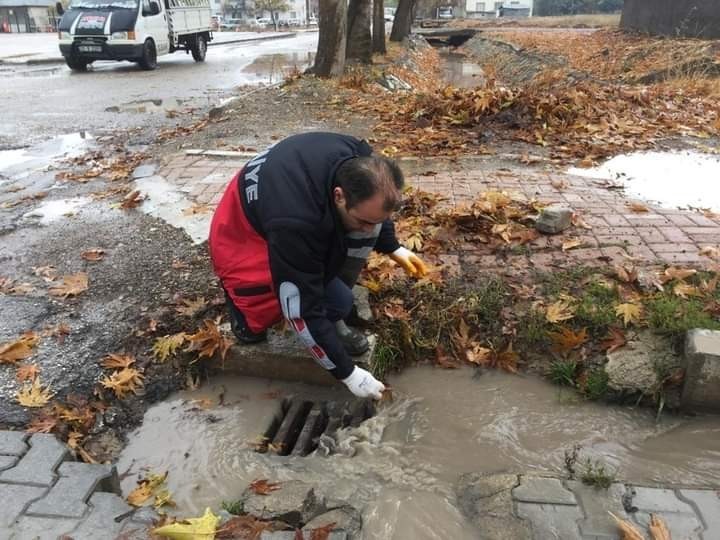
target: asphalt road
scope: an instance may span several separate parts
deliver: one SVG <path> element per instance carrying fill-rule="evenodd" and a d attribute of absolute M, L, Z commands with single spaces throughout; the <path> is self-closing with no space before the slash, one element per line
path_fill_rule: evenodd
<path fill-rule="evenodd" d="M 0 150 L 10 150 L 30 146 L 54 137 L 83 131 L 93 135 L 107 134 L 120 129 L 159 127 L 172 123 L 166 112 L 173 111 L 182 114 L 189 108 L 207 108 L 219 102 L 239 85 L 278 82 L 294 64 L 301 70 L 310 63 L 317 44 L 317 32 L 299 34 L 295 37 L 251 43 L 224 44 L 210 48 L 205 63 L 195 63 L 190 56 L 182 52 L 160 57 L 158 68 L 150 72 L 142 71 L 137 65 L 126 62 L 95 62 L 88 73 L 73 73 L 63 64 L 40 66 L 24 65 L 20 66 L 0 65 L 0 75 L 3 81 L 0 91 L 0 101 L 3 105 L 0 117 Z M 0 153 L 0 170 L 3 159 Z"/>

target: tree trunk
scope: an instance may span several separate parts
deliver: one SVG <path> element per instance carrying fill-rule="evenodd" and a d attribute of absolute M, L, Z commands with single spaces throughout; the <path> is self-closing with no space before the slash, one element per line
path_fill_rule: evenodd
<path fill-rule="evenodd" d="M 382 54 L 386 54 L 385 33 L 384 6 L 384 0 L 373 0 L 373 23 L 372 46 L 372 52 Z"/>
<path fill-rule="evenodd" d="M 399 0 L 398 7 L 396 11 L 390 38 L 390 41 L 400 42 L 410 34 L 413 16 L 414 6 L 415 0 Z"/>
<path fill-rule="evenodd" d="M 371 20 L 372 0 L 349 0 L 347 20 L 347 46 L 346 57 L 358 60 L 361 62 L 369 64 L 372 60 L 372 52 Z"/>
<path fill-rule="evenodd" d="M 347 0 L 320 0 L 319 7 L 319 28 L 318 45 L 313 71 L 317 76 L 326 77 L 338 76 L 344 73 L 346 53 L 347 7 Z"/>

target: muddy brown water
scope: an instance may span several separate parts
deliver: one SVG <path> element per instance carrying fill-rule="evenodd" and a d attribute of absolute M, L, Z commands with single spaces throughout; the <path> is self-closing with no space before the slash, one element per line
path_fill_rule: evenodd
<path fill-rule="evenodd" d="M 258 454 L 252 450 L 252 441 L 263 432 L 281 397 L 300 394 L 316 399 L 345 398 L 344 387 L 325 389 L 252 378 L 218 378 L 193 392 L 181 392 L 147 410 L 142 426 L 133 432 L 117 466 L 120 471 L 132 470 L 122 483 L 125 494 L 134 487 L 138 472 L 169 470 L 168 483 L 181 515 L 200 514 L 206 506 L 218 509 L 222 501 L 236 500 L 251 481 L 262 477 L 274 481 L 301 480 L 313 484 L 324 496 L 349 502 L 364 512 L 364 538 L 424 539 L 447 538 L 474 538 L 476 534 L 457 510 L 453 487 L 461 474 L 469 472 L 563 472 L 564 450 L 576 444 L 583 445 L 583 456 L 601 460 L 615 470 L 619 479 L 642 483 L 669 483 L 703 486 L 720 486 L 720 424 L 717 417 L 682 417 L 666 415 L 656 424 L 652 410 L 615 407 L 586 402 L 535 377 L 487 373 L 478 377 L 470 370 L 445 371 L 418 366 L 390 379 L 396 397 L 392 403 L 382 405 L 378 415 L 359 427 L 342 430 L 336 454 L 325 457 L 317 453 L 303 458 Z"/>
<path fill-rule="evenodd" d="M 448 84 L 457 88 L 474 88 L 484 84 L 484 74 L 481 66 L 471 60 L 466 56 L 462 54 L 454 52 L 448 49 L 442 49 L 440 53 L 442 72 L 442 76 Z"/>

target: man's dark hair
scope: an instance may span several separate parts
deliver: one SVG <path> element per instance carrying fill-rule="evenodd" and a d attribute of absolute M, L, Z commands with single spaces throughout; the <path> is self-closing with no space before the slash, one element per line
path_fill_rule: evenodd
<path fill-rule="evenodd" d="M 341 164 L 336 173 L 334 185 L 342 188 L 347 204 L 347 208 L 349 209 L 381 192 L 385 197 L 383 209 L 388 212 L 397 209 L 400 203 L 400 193 L 404 185 L 404 176 L 396 162 L 383 156 L 372 155 L 352 158 Z"/>

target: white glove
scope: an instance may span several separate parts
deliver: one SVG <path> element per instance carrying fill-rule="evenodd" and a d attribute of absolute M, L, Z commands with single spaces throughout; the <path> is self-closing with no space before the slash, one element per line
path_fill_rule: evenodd
<path fill-rule="evenodd" d="M 385 389 L 384 384 L 373 377 L 371 373 L 363 369 L 356 366 L 350 375 L 342 381 L 354 395 L 361 398 L 371 397 L 379 401 L 382 397 L 382 393 Z"/>

